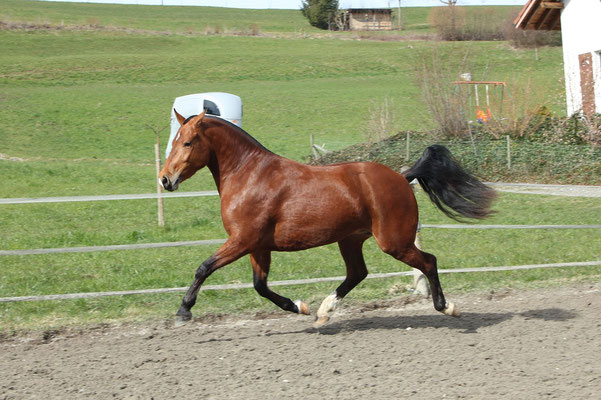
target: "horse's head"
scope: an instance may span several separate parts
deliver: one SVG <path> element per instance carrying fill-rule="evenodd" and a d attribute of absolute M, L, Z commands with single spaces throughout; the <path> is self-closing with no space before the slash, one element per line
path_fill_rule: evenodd
<path fill-rule="evenodd" d="M 180 183 L 189 178 L 197 171 L 208 164 L 210 156 L 210 150 L 207 144 L 207 140 L 202 131 L 202 124 L 205 114 L 204 110 L 200 115 L 191 117 L 187 119 L 182 116 L 174 109 L 175 115 L 178 121 L 181 125 L 172 143 L 172 149 L 162 169 L 159 174 L 159 180 L 164 188 L 169 191 L 173 191 L 177 189 Z"/>

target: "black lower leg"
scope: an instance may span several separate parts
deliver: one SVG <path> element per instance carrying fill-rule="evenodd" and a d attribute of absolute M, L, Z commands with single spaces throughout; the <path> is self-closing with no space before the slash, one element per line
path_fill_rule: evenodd
<path fill-rule="evenodd" d="M 429 282 L 431 289 L 432 293 L 432 297 L 434 308 L 438 311 L 442 312 L 446 306 L 446 302 L 439 279 L 437 268 L 437 263 L 436 258 L 434 255 L 421 251 L 422 254 L 425 260 L 425 266 L 421 270 L 426 276 Z"/>
<path fill-rule="evenodd" d="M 446 302 L 439 279 L 437 269 L 437 263 L 436 258 L 434 255 L 424 252 L 413 246 L 410 249 L 394 257 L 419 270 L 425 275 L 429 282 L 431 290 L 434 308 L 438 311 L 442 312 L 446 307 Z"/>
<path fill-rule="evenodd" d="M 196 303 L 198 291 L 208 276 L 212 273 L 216 258 L 211 256 L 200 265 L 196 272 L 194 281 L 183 298 L 180 306 L 176 314 L 179 317 L 184 320 L 188 320 L 191 319 L 192 314 L 190 310 Z"/>
<path fill-rule="evenodd" d="M 446 301 L 438 278 L 438 274 L 436 273 L 432 276 L 426 275 L 429 281 L 432 292 L 432 297 L 434 308 L 438 311 L 442 312 L 446 306 Z"/>
<path fill-rule="evenodd" d="M 256 272 L 253 276 L 254 283 L 254 287 L 258 294 L 263 297 L 268 299 L 285 311 L 300 313 L 300 311 L 298 307 L 291 299 L 281 296 L 268 288 L 266 279 L 261 279 Z"/>
<path fill-rule="evenodd" d="M 350 237 L 338 243 L 340 251 L 345 263 L 346 269 L 346 278 L 338 287 L 335 292 L 338 299 L 342 299 L 356 286 L 367 277 L 368 273 L 362 251 L 363 244 L 366 239 L 364 236 L 359 236 L 355 237 Z"/>
<path fill-rule="evenodd" d="M 343 299 L 351 290 L 364 280 L 367 275 L 367 270 L 365 274 L 357 275 L 348 275 L 343 282 L 339 285 L 335 291 L 337 299 Z"/>

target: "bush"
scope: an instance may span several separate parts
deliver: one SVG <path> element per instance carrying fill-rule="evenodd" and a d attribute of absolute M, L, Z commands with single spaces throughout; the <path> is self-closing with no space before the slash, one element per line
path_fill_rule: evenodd
<path fill-rule="evenodd" d="M 429 15 L 429 21 L 441 40 L 454 41 L 485 41 L 508 40 L 514 47 L 529 48 L 544 46 L 562 46 L 561 31 L 527 31 L 516 29 L 513 23 L 519 12 L 506 13 L 502 10 L 489 7 L 474 7 L 470 8 L 453 6 L 454 7 L 434 7 Z"/>
<path fill-rule="evenodd" d="M 301 9 L 302 13 L 309 21 L 312 26 L 322 29 L 329 29 L 331 22 L 333 22 L 338 9 L 338 0 L 303 0 Z"/>
<path fill-rule="evenodd" d="M 507 16 L 502 12 L 496 9 L 487 7 L 469 8 L 453 6 L 454 7 L 434 7 L 429 15 L 429 21 L 431 25 L 436 31 L 440 39 L 449 41 L 494 40 L 504 40 L 505 36 L 504 25 Z"/>
<path fill-rule="evenodd" d="M 430 117 L 438 127 L 438 136 L 444 138 L 462 137 L 468 133 L 468 118 L 465 113 L 465 106 L 468 102 L 467 95 L 464 91 L 456 91 L 453 82 L 458 79 L 458 71 L 469 71 L 470 67 L 465 64 L 469 58 L 467 54 L 462 54 L 451 49 L 444 49 L 436 47 L 423 51 L 420 57 L 420 62 L 416 64 L 416 83 L 420 87 L 424 103 Z"/>
<path fill-rule="evenodd" d="M 545 107 L 541 107 L 536 114 L 530 121 L 525 132 L 525 137 L 532 141 L 548 143 L 573 144 L 589 144 L 596 148 L 601 145 L 601 114 L 587 115 L 574 114 L 570 117 L 554 117 Z"/>
<path fill-rule="evenodd" d="M 561 46 L 562 44 L 561 31 L 550 31 L 528 30 L 516 29 L 513 22 L 519 13 L 514 13 L 506 21 L 504 30 L 505 30 L 504 36 L 506 40 L 510 42 L 513 47 L 520 48 L 532 48 L 544 46 Z"/>
<path fill-rule="evenodd" d="M 397 115 L 393 98 L 385 97 L 383 101 L 380 103 L 373 101 L 367 112 L 368 117 L 363 130 L 363 135 L 368 142 L 375 142 L 380 141 L 397 132 L 396 127 L 398 125 L 397 120 Z"/>
<path fill-rule="evenodd" d="M 514 28 L 513 25 L 506 30 L 505 38 L 510 42 L 513 47 L 520 48 L 532 48 L 544 46 L 555 46 L 557 47 L 562 45 L 561 33 L 558 31 L 528 31 Z"/>

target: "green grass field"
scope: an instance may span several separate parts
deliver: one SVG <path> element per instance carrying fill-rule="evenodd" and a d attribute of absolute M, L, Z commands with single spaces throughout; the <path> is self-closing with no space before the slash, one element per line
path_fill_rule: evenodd
<path fill-rule="evenodd" d="M 461 65 L 467 53 L 475 78 L 532 83 L 538 100 L 559 114 L 564 108 L 561 48 L 530 50 L 514 50 L 505 42 L 448 43 L 362 40 L 347 33 L 324 33 L 311 28 L 297 11 L 248 11 L 190 7 L 150 7 L 39 2 L 4 0 L 0 6 L 0 20 L 13 23 L 81 25 L 128 28 L 132 31 L 104 29 L 12 29 L 0 31 L 0 175 L 8 179 L 0 189 L 0 198 L 131 193 L 145 193 L 155 191 L 154 134 L 147 126 L 166 126 L 174 97 L 196 92 L 223 91 L 240 95 L 244 103 L 244 128 L 275 153 L 303 162 L 310 153 L 309 135 L 332 150 L 363 141 L 370 103 L 393 98 L 401 129 L 426 130 L 433 126 L 415 83 L 415 67 L 434 47 L 450 65 Z M 217 198 L 165 199 L 167 227 L 156 227 L 156 200 L 140 200 L 87 203 L 4 205 L 0 207 L 0 246 L 1 250 L 224 238 Z M 188 286 L 197 266 L 215 247 L 183 248 L 74 254 L 0 257 L 0 297 L 76 292 Z M 429 231 L 423 233 L 424 248 L 438 256 L 442 268 L 592 260 L 601 254 L 595 231 Z M 182 294 L 172 294 L 0 305 L 0 331 L 57 327 L 65 324 L 163 318 L 174 313 Z M 599 224 L 600 200 L 516 195 L 502 195 L 497 206 L 499 213 L 487 223 Z M 448 275 L 442 278 L 444 287 L 451 291 L 496 287 L 561 283 L 569 279 L 599 279 L 601 268 L 504 273 Z M 304 252 L 276 255 L 271 280 L 342 275 L 343 268 L 335 245 Z M 202 293 L 194 314 L 270 310 L 275 307 L 250 290 Z M 350 301 L 390 296 L 389 289 L 405 279 L 368 281 L 350 295 Z M 308 301 L 314 309 L 335 284 L 280 288 L 281 293 Z M 248 260 L 242 260 L 210 277 L 210 284 L 251 281 Z M 371 273 L 406 269 L 378 250 L 372 240 L 365 248 Z M 428 30 L 426 9 L 408 9 L 404 17 L 409 33 Z M 213 181 L 204 170 L 180 188 L 187 191 L 213 189 Z M 423 223 L 449 223 L 420 195 L 419 199 Z M 262 36 L 236 36 L 230 33 L 257 25 Z M 204 35 L 205 27 L 220 25 L 226 35 Z M 162 149 L 169 134 L 163 131 Z"/>
<path fill-rule="evenodd" d="M 222 30 L 243 30 L 255 25 L 263 32 L 285 33 L 290 32 L 317 32 L 318 30 L 310 26 L 300 12 L 293 10 L 267 10 L 233 9 L 210 7 L 168 7 L 104 4 L 38 2 L 25 0 L 2 0 L 2 19 L 7 22 L 64 25 L 92 25 L 173 33 L 204 32 L 206 27 L 218 27 Z"/>
<path fill-rule="evenodd" d="M 6 206 L 2 215 L 3 230 L 11 233 L 2 249 L 10 249 L 99 245 L 221 238 L 226 237 L 218 218 L 218 198 L 190 198 L 167 200 L 167 228 L 157 228 L 155 221 L 155 201 L 137 200 L 112 202 Z M 0 293 L 4 296 L 15 296 L 174 287 L 190 285 L 196 267 L 215 250 L 216 246 L 178 248 L 0 257 Z M 440 269 L 596 260 L 601 249 L 595 230 L 456 230 L 424 229 L 421 240 L 424 249 L 438 256 Z M 110 298 L 1 304 L 2 330 L 55 326 L 83 322 L 99 323 L 108 320 L 133 320 L 170 317 L 179 304 L 181 294 L 125 296 Z M 495 224 L 596 224 L 601 210 L 601 199 L 569 198 L 546 196 L 502 194 L 496 206 L 497 215 L 485 222 Z M 562 284 L 569 280 L 600 279 L 601 267 L 580 267 L 568 269 L 450 275 L 441 276 L 444 288 L 451 293 L 455 291 Z M 335 245 L 301 252 L 274 254 L 271 281 L 343 275 L 344 267 Z M 249 289 L 245 290 L 201 293 L 194 315 L 276 310 L 273 305 Z M 348 296 L 351 301 L 399 296 L 399 292 L 390 289 L 408 284 L 409 278 L 368 280 Z M 212 275 L 207 284 L 252 282 L 252 275 L 248 259 L 244 258 Z M 370 273 L 389 272 L 410 269 L 378 250 L 374 240 L 366 243 L 365 252 Z M 283 294 L 306 300 L 314 310 L 323 297 L 336 287 L 336 283 L 277 288 Z M 418 193 L 422 223 L 433 224 L 450 222 L 432 206 L 422 193 Z"/>
<path fill-rule="evenodd" d="M 19 177 L 0 189 L 1 197 L 138 192 L 152 190 L 154 133 L 145 125 L 163 126 L 167 123 L 171 104 L 176 96 L 195 92 L 224 91 L 238 94 L 244 101 L 244 128 L 274 152 L 299 160 L 309 155 L 309 134 L 332 149 L 363 141 L 362 131 L 369 117 L 367 111 L 370 105 L 387 97 L 395 100 L 397 114 L 402 116 L 399 129 L 425 130 L 433 126 L 415 84 L 413 67 L 422 52 L 435 45 L 429 42 L 402 43 L 327 39 L 287 39 L 247 37 L 126 35 L 102 32 L 36 32 L 2 31 L 0 35 L 2 102 L 0 117 L 4 124 L 1 134 L 3 155 L 27 159 L 26 168 L 18 163 L 2 163 L 4 175 Z M 464 44 L 441 44 L 451 60 L 468 47 L 477 69 L 495 68 L 498 72 L 486 73 L 502 80 L 520 72 L 527 77 L 535 68 L 541 86 L 560 91 L 561 49 L 540 49 L 538 63 L 530 51 L 515 51 L 502 41 Z M 130 179 L 111 179 L 114 173 Z M 69 176 L 71 184 L 65 184 L 64 174 Z M 169 133 L 164 130 L 163 147 Z"/>

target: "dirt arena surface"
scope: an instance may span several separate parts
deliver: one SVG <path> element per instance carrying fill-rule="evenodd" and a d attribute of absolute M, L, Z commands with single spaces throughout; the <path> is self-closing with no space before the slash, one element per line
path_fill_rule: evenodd
<path fill-rule="evenodd" d="M 87 328 L 4 337 L 0 341 L 0 399 L 84 399 L 331 399 L 338 398 L 361 399 L 491 399 L 502 398 L 525 399 L 598 399 L 601 391 L 601 283 L 558 288 L 446 296 L 460 307 L 463 317 L 456 319 L 435 312 L 429 300 L 413 297 L 401 297 L 397 300 L 353 306 L 343 303 L 328 326 L 315 331 L 310 317 L 276 313 L 269 315 L 196 320 L 177 329 L 169 322 Z"/>

